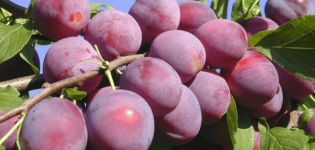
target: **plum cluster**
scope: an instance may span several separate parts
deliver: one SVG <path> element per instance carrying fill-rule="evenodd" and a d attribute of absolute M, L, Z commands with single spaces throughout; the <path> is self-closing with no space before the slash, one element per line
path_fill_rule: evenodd
<path fill-rule="evenodd" d="M 40 149 L 65 149 L 69 150 L 100 149 L 148 149 L 153 141 L 163 142 L 175 147 L 181 145 L 190 143 L 200 139 L 219 145 L 225 149 L 232 149 L 230 137 L 225 117 L 232 95 L 239 107 L 244 107 L 248 113 L 255 129 L 255 149 L 259 149 L 259 141 L 260 135 L 257 128 L 257 120 L 261 117 L 267 118 L 269 123 L 273 126 L 284 124 L 282 120 L 291 110 L 291 99 L 301 99 L 307 97 L 315 91 L 315 82 L 304 80 L 278 66 L 254 49 L 247 49 L 248 38 L 260 31 L 278 28 L 282 24 L 296 17 L 312 13 L 313 3 L 306 1 L 293 6 L 300 1 L 269 0 L 266 5 L 266 14 L 268 18 L 260 17 L 254 17 L 239 23 L 225 19 L 218 19 L 213 10 L 201 2 L 193 1 L 176 2 L 175 0 L 136 0 L 128 13 L 116 10 L 105 10 L 90 18 L 90 8 L 87 0 L 36 0 L 33 10 L 34 16 L 34 22 L 37 28 L 43 35 L 56 41 L 47 52 L 44 61 L 44 77 L 47 82 L 52 83 L 98 69 L 103 63 L 93 46 L 98 46 L 101 57 L 108 61 L 112 61 L 119 57 L 136 54 L 143 47 L 147 48 L 148 53 L 146 57 L 135 60 L 126 66 L 120 75 L 114 76 L 117 86 L 115 91 L 107 84 L 102 84 L 103 76 L 99 75 L 80 84 L 78 89 L 87 92 L 88 96 L 82 103 L 81 108 L 64 98 L 51 97 L 43 100 L 30 109 L 22 128 L 20 136 L 20 142 L 23 149 L 35 150 Z M 313 122 L 304 128 L 308 135 L 315 131 Z M 11 137 L 4 146 L 11 148 L 15 146 Z M 13 126 L 11 118 L 0 126 Z M 280 7 L 298 15 L 291 15 L 285 12 L 279 12 Z M 84 38 L 76 37 L 82 33 Z M 302 12 L 305 5 L 307 10 Z"/>

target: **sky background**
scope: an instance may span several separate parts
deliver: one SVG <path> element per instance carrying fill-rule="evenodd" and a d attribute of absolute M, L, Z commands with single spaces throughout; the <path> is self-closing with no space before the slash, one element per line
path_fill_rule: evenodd
<path fill-rule="evenodd" d="M 95 2 L 101 2 L 105 4 L 113 6 L 113 7 L 117 10 L 123 11 L 128 13 L 129 10 L 135 1 L 136 0 L 89 0 L 90 3 Z M 43 62 L 44 58 L 47 51 L 50 47 L 52 45 L 45 46 L 37 45 L 35 48 L 37 51 L 40 57 L 40 73 L 42 73 L 43 68 L 42 70 Z M 16 2 L 15 3 L 25 7 L 29 7 L 28 6 L 31 0 L 11 0 L 12 2 Z M 231 12 L 232 6 L 235 1 L 236 0 L 231 0 L 229 1 L 228 10 L 228 19 L 232 18 L 231 17 Z M 260 0 L 260 7 L 262 11 L 262 16 L 265 17 L 264 12 L 264 8 L 266 1 L 267 0 Z M 32 90 L 34 91 L 30 91 L 30 96 L 32 96 L 40 91 L 41 90 Z M 208 0 L 207 4 L 210 8 L 211 1 L 212 0 Z M 183 0 L 176 0 L 179 1 L 185 1 Z M 313 0 L 313 4 L 314 2 L 314 0 Z"/>

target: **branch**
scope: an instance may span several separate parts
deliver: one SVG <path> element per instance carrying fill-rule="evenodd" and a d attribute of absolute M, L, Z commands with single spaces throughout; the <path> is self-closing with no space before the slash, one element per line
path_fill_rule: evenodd
<path fill-rule="evenodd" d="M 28 111 L 36 104 L 48 96 L 52 94 L 57 92 L 63 88 L 81 83 L 88 79 L 96 76 L 102 74 L 104 70 L 99 70 L 95 71 L 92 71 L 84 74 L 69 78 L 50 84 L 46 85 L 46 87 L 39 93 L 33 97 L 21 104 L 21 105 L 14 108 L 6 112 L 1 116 L 0 117 L 0 123 L 18 114 L 23 112 L 27 114 Z M 110 62 L 108 66 L 107 71 L 111 71 L 116 68 L 123 65 L 127 64 L 137 59 L 141 58 L 145 56 L 145 54 L 139 54 L 135 55 L 120 57 Z"/>
<path fill-rule="evenodd" d="M 0 82 L 0 87 L 8 87 L 6 86 L 10 85 L 16 88 L 17 90 L 22 91 L 27 91 L 29 90 L 41 88 L 44 82 L 45 82 L 44 78 L 42 74 L 38 74 L 40 75 L 32 75 L 23 77 L 10 80 L 6 81 Z"/>
<path fill-rule="evenodd" d="M 26 8 L 16 4 L 8 0 L 1 0 L 0 7 L 3 8 L 11 13 L 17 18 L 27 18 L 27 14 L 26 13 L 27 9 Z"/>

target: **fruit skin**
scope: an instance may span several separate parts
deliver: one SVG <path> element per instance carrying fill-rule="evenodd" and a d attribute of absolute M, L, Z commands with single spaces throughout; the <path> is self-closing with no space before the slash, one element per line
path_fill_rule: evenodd
<path fill-rule="evenodd" d="M 180 12 L 178 4 L 175 0 L 136 0 L 129 11 L 129 14 L 137 21 L 141 28 L 143 44 L 149 44 L 160 34 L 166 31 L 172 30 L 176 30 L 178 28 L 180 20 Z"/>
<path fill-rule="evenodd" d="M 179 76 L 173 68 L 163 60 L 156 58 L 149 57 L 145 57 L 136 60 L 129 64 L 120 79 L 120 88 L 132 91 L 138 94 L 144 98 L 148 103 L 153 111 L 154 117 L 160 117 L 170 112 L 175 109 L 179 102 L 181 97 L 182 91 L 182 84 Z"/>
<path fill-rule="evenodd" d="M 152 57 L 159 58 L 165 61 L 173 67 L 179 75 L 183 84 L 195 76 L 204 66 L 206 57 L 204 48 L 201 42 L 192 34 L 188 32 L 179 30 L 170 30 L 172 31 L 167 31 L 161 34 L 155 38 L 151 46 L 148 57 Z"/>
<path fill-rule="evenodd" d="M 156 128 L 154 135 L 154 139 L 158 141 L 166 143 L 172 145 L 181 145 L 187 143 L 196 137 L 199 132 L 201 125 L 202 119 L 200 106 L 198 101 L 196 97 L 192 91 L 187 87 L 183 84 L 182 96 L 180 101 L 178 105 L 174 110 L 162 117 L 155 118 L 155 122 Z"/>
<path fill-rule="evenodd" d="M 34 23 L 36 27 L 43 35 L 56 41 L 61 39 L 72 36 L 77 36 L 82 33 L 82 32 L 88 23 L 90 19 L 90 6 L 88 0 L 36 0 L 33 7 Z"/>
<path fill-rule="evenodd" d="M 0 138 L 2 138 L 15 124 L 16 123 L 17 123 L 19 119 L 19 115 L 17 115 L 1 123 L 0 124 Z M 5 148 L 12 149 L 17 149 L 16 143 L 17 131 L 16 129 L 2 144 Z M 1 109 L 0 112 L 0 116 L 4 114 L 4 113 Z"/>
<path fill-rule="evenodd" d="M 0 64 L 0 82 L 25 76 L 32 75 L 34 74 L 34 72 L 31 67 L 26 61 L 21 58 L 19 53 L 7 60 Z M 38 54 L 36 50 L 35 49 L 33 56 L 33 62 L 35 66 L 39 69 L 40 69 L 40 62 Z"/>
<path fill-rule="evenodd" d="M 271 118 L 277 115 L 280 111 L 282 107 L 283 101 L 283 94 L 281 86 L 279 84 L 279 89 L 278 91 L 271 100 L 264 104 L 256 107 L 253 107 L 245 108 L 248 113 L 249 116 L 253 118 L 257 118 L 258 119 L 262 117 L 267 118 L 265 119 Z"/>
<path fill-rule="evenodd" d="M 41 101 L 32 107 L 29 111 L 23 123 L 21 132 L 20 137 L 20 142 L 22 149 L 33 150 L 53 149 L 60 150 L 84 150 L 87 144 L 87 130 L 84 118 L 82 112 L 80 112 L 79 108 L 70 101 L 69 100 L 56 97 L 48 98 Z"/>
<path fill-rule="evenodd" d="M 43 73 L 44 77 L 47 82 L 51 83 L 75 76 L 94 70 L 98 70 L 98 65 L 92 62 L 84 61 L 85 60 L 91 59 L 101 64 L 101 61 L 100 61 L 96 51 L 93 48 L 90 43 L 83 39 L 78 37 L 69 37 L 58 41 L 51 46 L 48 51 L 44 59 L 43 69 Z M 92 78 L 85 81 L 82 86 L 79 87 L 79 90 L 85 91 L 88 93 L 92 92 L 97 87 L 101 80 L 103 76 L 97 76 Z"/>
<path fill-rule="evenodd" d="M 215 20 L 209 21 L 198 28 L 194 34 L 200 40 L 204 47 L 206 52 L 206 62 L 205 64 L 215 68 L 223 68 L 228 67 L 236 63 L 243 57 L 247 49 L 247 36 L 245 31 L 241 25 L 233 21 L 225 19 L 219 19 Z"/>
<path fill-rule="evenodd" d="M 285 69 L 281 67 L 276 64 L 274 64 L 275 68 L 276 68 L 279 75 L 279 81 L 284 93 L 285 94 L 289 97 L 293 99 L 300 99 L 308 97 L 308 96 L 314 92 L 315 88 L 315 82 L 306 80 L 295 75 L 290 72 L 286 71 Z"/>
<path fill-rule="evenodd" d="M 142 37 L 141 29 L 135 19 L 127 13 L 121 11 L 113 10 L 104 10 L 93 17 L 88 24 L 83 37 L 93 45 L 97 45 L 103 58 L 108 61 L 111 61 L 115 59 L 120 56 L 132 55 L 136 53 L 139 49 L 141 45 Z"/>
<path fill-rule="evenodd" d="M 214 71 L 210 69 L 204 69 L 198 73 L 195 78 L 194 78 L 186 84 L 189 88 L 196 96 L 200 105 L 202 113 L 202 125 L 206 125 L 215 123 L 222 119 L 222 117 L 226 112 L 228 109 L 230 102 L 231 97 L 230 96 L 230 90 L 228 85 L 224 78 L 221 75 Z"/>
<path fill-rule="evenodd" d="M 271 61 L 261 54 L 256 51 L 250 51 L 246 52 L 243 58 L 235 65 L 221 70 L 221 75 L 224 77 L 230 88 L 231 94 L 234 96 L 236 103 L 242 105 L 246 107 L 256 107 L 266 103 L 278 92 L 279 88 L 279 79 L 278 74 L 276 70 Z"/>
<path fill-rule="evenodd" d="M 178 30 L 183 30 L 189 32 L 193 34 L 200 26 L 209 21 L 217 19 L 217 17 L 213 10 L 211 8 L 204 4 L 198 1 L 181 1 L 183 2 L 178 2 L 180 10 L 180 21 L 179 25 Z"/>
<path fill-rule="evenodd" d="M 244 21 L 240 22 L 240 25 L 245 29 L 248 38 L 257 33 L 258 32 L 267 30 L 274 29 L 278 28 L 279 26 L 277 23 L 272 20 L 271 19 L 258 16 L 255 17 L 251 18 L 250 18 Z"/>
<path fill-rule="evenodd" d="M 153 114 L 149 106 L 143 98 L 137 94 L 133 92 L 125 90 L 118 90 L 106 93 L 103 93 L 95 98 L 91 103 L 86 113 L 86 120 L 89 137 L 89 145 L 94 149 L 110 149 L 139 150 L 143 150 L 148 149 L 152 141 L 154 132 L 154 121 Z"/>
<path fill-rule="evenodd" d="M 314 12 L 314 5 L 312 0 L 269 0 L 266 2 L 265 9 L 265 16 L 273 20 L 280 25 L 281 25 L 293 19 L 298 17 L 307 15 L 315 13 Z"/>

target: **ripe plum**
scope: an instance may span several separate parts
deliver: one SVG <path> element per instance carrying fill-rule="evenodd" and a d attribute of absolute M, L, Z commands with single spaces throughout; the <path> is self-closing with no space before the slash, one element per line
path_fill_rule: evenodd
<path fill-rule="evenodd" d="M 155 38 L 151 46 L 149 53 L 149 57 L 159 58 L 165 61 L 169 64 L 176 70 L 180 77 L 182 82 L 185 83 L 197 74 L 204 66 L 206 57 L 205 54 L 205 50 L 201 42 L 192 34 L 188 32 L 179 30 L 170 30 L 172 31 L 167 31 L 161 34 Z"/>

